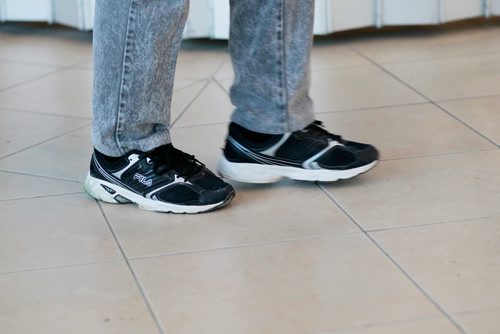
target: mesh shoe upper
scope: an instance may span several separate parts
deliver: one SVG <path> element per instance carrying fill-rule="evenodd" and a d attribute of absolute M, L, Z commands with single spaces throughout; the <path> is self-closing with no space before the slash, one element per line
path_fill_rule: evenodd
<path fill-rule="evenodd" d="M 124 188 L 149 199 L 184 205 L 206 205 L 224 201 L 235 193 L 232 187 L 211 172 L 201 163 L 192 156 L 180 151 L 169 144 L 148 152 L 132 151 L 116 161 L 108 162 L 103 155 L 96 151 L 93 156 L 89 173 L 94 177 L 116 184 Z"/>
<path fill-rule="evenodd" d="M 282 135 L 266 135 L 261 135 L 257 143 L 248 135 L 249 131 L 234 123 L 230 124 L 229 133 L 224 151 L 225 158 L 232 162 L 242 162 L 296 167 L 308 169 L 329 169 L 344 170 L 363 166 L 378 160 L 379 156 L 378 151 L 371 145 L 344 140 L 342 137 L 328 132 L 319 121 L 315 121 L 304 129 Z"/>

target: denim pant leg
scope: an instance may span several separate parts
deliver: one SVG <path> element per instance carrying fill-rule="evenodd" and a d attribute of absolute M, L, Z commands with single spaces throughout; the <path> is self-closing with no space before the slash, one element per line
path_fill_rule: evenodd
<path fill-rule="evenodd" d="M 93 128 L 93 143 L 95 148 L 105 154 L 112 156 L 120 156 L 133 149 L 146 151 L 170 142 L 169 128 L 170 124 L 170 106 L 177 56 L 188 11 L 189 0 L 96 0 L 94 35 L 94 73 L 93 106 L 94 117 Z"/>
<path fill-rule="evenodd" d="M 314 121 L 314 116 L 312 102 L 309 96 L 310 76 L 310 51 L 312 46 L 313 34 L 314 0 L 231 0 L 231 16 L 230 49 L 235 75 L 235 81 L 230 92 L 231 99 L 236 108 L 232 116 L 233 121 L 248 129 L 258 132 L 277 134 L 301 129 Z"/>

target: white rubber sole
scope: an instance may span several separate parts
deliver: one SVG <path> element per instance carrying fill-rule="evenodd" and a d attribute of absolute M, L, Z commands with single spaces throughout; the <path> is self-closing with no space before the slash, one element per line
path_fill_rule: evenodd
<path fill-rule="evenodd" d="M 167 203 L 149 199 L 146 198 L 112 183 L 93 177 L 88 173 L 84 185 L 84 189 L 87 194 L 93 198 L 108 203 L 116 204 L 135 203 L 140 208 L 146 210 L 167 213 L 185 213 L 189 214 L 206 212 L 211 211 L 224 206 L 231 201 L 232 197 L 229 198 L 224 201 L 214 204 L 201 206 L 187 205 L 180 205 Z M 115 192 L 112 194 L 104 189 L 103 185 Z"/>
<path fill-rule="evenodd" d="M 379 161 L 375 161 L 367 165 L 347 170 L 309 170 L 298 168 L 285 166 L 265 165 L 249 163 L 235 163 L 228 161 L 223 155 L 218 166 L 218 171 L 221 176 L 230 179 L 241 182 L 252 183 L 273 183 L 285 178 L 296 180 L 327 182 L 331 182 L 343 179 L 349 179 L 366 172 L 376 166 Z"/>

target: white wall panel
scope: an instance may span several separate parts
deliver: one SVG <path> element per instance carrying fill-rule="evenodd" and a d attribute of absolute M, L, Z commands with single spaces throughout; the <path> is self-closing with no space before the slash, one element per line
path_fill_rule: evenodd
<path fill-rule="evenodd" d="M 441 16 L 442 22 L 445 22 L 455 20 L 471 18 L 481 16 L 484 14 L 484 0 L 441 0 Z"/>
<path fill-rule="evenodd" d="M 493 15 L 500 15 L 500 0 L 490 0 L 490 14 Z"/>
<path fill-rule="evenodd" d="M 218 39 L 227 39 L 229 36 L 230 10 L 229 1 L 211 0 L 211 11 L 212 27 L 210 30 L 210 37 Z M 327 34 L 333 31 L 329 24 L 328 15 L 330 8 L 329 3 L 333 0 L 316 0 L 314 29 L 314 33 L 318 35 L 323 34 Z M 360 0 L 363 1 L 374 1 L 372 0 Z M 203 15 L 207 16 L 205 11 Z M 348 0 L 341 0 L 346 1 Z"/>
<path fill-rule="evenodd" d="M 95 1 L 93 0 L 84 0 L 83 9 L 83 25 L 84 23 L 85 30 L 91 30 L 93 27 L 94 15 Z"/>
<path fill-rule="evenodd" d="M 94 0 L 52 0 L 53 10 L 52 8 L 53 14 L 54 22 L 84 30 L 89 30 L 93 28 Z"/>
<path fill-rule="evenodd" d="M 41 21 L 52 22 L 52 11 L 51 0 L 0 0 L 2 9 L 2 20 L 7 21 Z"/>
<path fill-rule="evenodd" d="M 434 24 L 455 20 L 476 17 L 487 14 L 500 15 L 500 0 L 316 0 L 314 33 L 319 34 L 327 34 L 333 32 L 371 26 L 396 25 Z M 84 30 L 92 29 L 93 24 L 94 0 L 0 0 L 0 21 L 36 21 L 57 22 Z M 227 39 L 229 35 L 229 0 L 192 0 L 190 13 L 184 33 L 184 38 L 193 38 L 206 37 L 222 39 Z"/>
<path fill-rule="evenodd" d="M 379 0 L 383 2 L 381 6 L 382 12 L 382 23 L 385 25 L 407 25 L 430 24 L 435 24 L 439 22 L 439 16 L 440 0 Z"/>
<path fill-rule="evenodd" d="M 83 29 L 83 25 L 82 18 L 83 15 L 81 5 L 80 1 L 57 0 L 53 0 L 53 9 L 54 21 L 62 24 L 74 27 L 79 29 Z"/>
<path fill-rule="evenodd" d="M 327 2 L 332 1 L 330 0 L 316 0 L 314 24 L 314 33 L 318 35 L 321 35 L 328 34 L 328 22 L 327 18 L 328 6 Z"/>
<path fill-rule="evenodd" d="M 212 8 L 212 26 L 211 37 L 218 39 L 229 39 L 230 14 L 230 10 L 229 1 L 211 0 Z"/>
<path fill-rule="evenodd" d="M 185 27 L 184 34 L 184 38 L 197 38 L 206 37 L 210 35 L 211 31 L 211 23 L 213 15 L 211 4 L 211 0 L 196 0 L 192 1 L 191 0 L 189 16 Z"/>
<path fill-rule="evenodd" d="M 315 10 L 315 23 L 314 30 L 315 34 L 327 34 L 334 31 L 345 30 L 362 27 L 371 26 L 375 24 L 375 0 L 317 0 Z M 211 11 L 212 27 L 210 37 L 218 39 L 227 39 L 229 35 L 230 10 L 229 1 L 211 0 Z M 195 8 L 191 8 L 191 11 L 198 10 Z M 203 15 L 207 16 L 205 11 Z M 189 33 L 184 36 L 190 36 Z"/>
<path fill-rule="evenodd" d="M 326 11 L 328 26 L 328 32 L 340 31 L 370 26 L 375 26 L 376 1 L 372 0 L 327 0 L 327 11 Z"/>

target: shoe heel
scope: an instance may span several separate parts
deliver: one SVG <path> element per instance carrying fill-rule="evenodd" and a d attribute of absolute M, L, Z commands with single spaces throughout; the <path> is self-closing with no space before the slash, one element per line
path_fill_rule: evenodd
<path fill-rule="evenodd" d="M 258 183 L 263 184 L 276 182 L 282 179 L 283 177 L 259 165 L 248 163 L 235 163 L 228 161 L 223 155 L 220 160 L 218 165 L 217 170 L 220 176 L 233 180 L 241 182 L 250 183 Z"/>
<path fill-rule="evenodd" d="M 98 200 L 105 202 L 115 204 L 120 203 L 116 200 L 115 200 L 114 196 L 107 191 L 102 187 L 103 182 L 98 179 L 93 177 L 89 174 L 88 174 L 84 183 L 84 191 L 91 197 Z"/>

